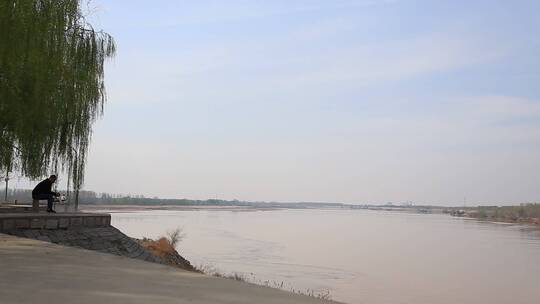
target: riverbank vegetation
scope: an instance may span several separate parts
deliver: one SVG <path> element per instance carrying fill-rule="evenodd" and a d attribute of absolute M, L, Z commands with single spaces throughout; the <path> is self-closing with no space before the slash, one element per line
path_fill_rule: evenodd
<path fill-rule="evenodd" d="M 271 288 L 279 289 L 294 293 L 308 296 L 319 299 L 328 301 L 331 303 L 337 303 L 332 301 L 331 294 L 329 290 L 318 291 L 313 289 L 309 289 L 303 290 L 294 288 L 286 285 L 283 281 L 279 282 L 275 281 L 267 280 L 262 281 L 254 277 L 253 274 L 249 277 L 237 272 L 226 274 L 209 265 L 202 265 L 195 268 L 202 273 L 213 276 L 217 277 L 230 279 L 238 281 L 243 282 L 259 285 Z"/>
<path fill-rule="evenodd" d="M 530 203 L 526 204 L 522 204 L 518 206 L 481 206 L 465 212 L 465 216 L 485 220 L 515 223 L 521 223 L 540 224 L 540 204 L 536 203 Z"/>

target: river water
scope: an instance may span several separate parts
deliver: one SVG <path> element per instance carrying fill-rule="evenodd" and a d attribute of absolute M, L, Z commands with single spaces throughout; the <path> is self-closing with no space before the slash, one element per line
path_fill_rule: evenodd
<path fill-rule="evenodd" d="M 324 293 L 328 291 L 334 300 L 354 304 L 405 303 L 418 304 L 483 303 L 496 304 L 540 303 L 540 230 L 528 226 L 488 223 L 442 215 L 398 213 L 383 211 L 355 210 L 285 210 L 270 211 L 225 211 L 221 210 L 177 211 L 144 211 L 112 213 L 112 224 L 132 237 L 158 237 L 177 227 L 181 227 L 186 235 L 178 247 L 181 254 L 194 264 L 214 268 L 225 274 L 239 273 L 249 280 L 261 284 L 278 285 L 285 289 Z"/>

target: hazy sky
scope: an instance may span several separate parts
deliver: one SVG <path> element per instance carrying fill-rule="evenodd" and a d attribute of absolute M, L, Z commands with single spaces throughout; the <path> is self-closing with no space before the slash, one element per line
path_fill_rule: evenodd
<path fill-rule="evenodd" d="M 279 201 L 323 201 L 357 203 L 413 202 L 439 204 L 462 204 L 465 196 L 470 203 L 540 202 L 540 1 L 440 1 L 378 0 L 190 1 L 96 0 L 92 23 L 115 36 L 119 48 L 116 58 L 107 65 L 106 78 L 109 99 L 102 119 L 96 123 L 87 168 L 85 189 L 101 192 L 143 194 L 148 196 Z"/>

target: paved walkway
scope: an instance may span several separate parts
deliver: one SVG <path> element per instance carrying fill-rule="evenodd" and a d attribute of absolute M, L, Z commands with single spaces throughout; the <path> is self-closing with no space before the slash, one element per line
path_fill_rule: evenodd
<path fill-rule="evenodd" d="M 5 304 L 26 303 L 87 304 L 154 304 L 183 303 L 206 304 L 214 303 L 247 304 L 321 304 L 323 301 L 278 290 L 235 281 L 207 276 L 180 270 L 166 266 L 103 253 L 63 246 L 35 240 L 0 234 L 0 303 Z"/>

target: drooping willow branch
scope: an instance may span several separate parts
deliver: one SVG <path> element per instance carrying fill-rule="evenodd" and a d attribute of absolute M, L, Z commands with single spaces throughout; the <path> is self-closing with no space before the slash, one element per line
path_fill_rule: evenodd
<path fill-rule="evenodd" d="M 91 25 L 87 23 L 81 11 L 79 0 L 1 0 L 0 5 L 0 169 L 15 168 L 28 177 L 37 178 L 47 174 L 59 165 L 68 172 L 69 178 L 75 190 L 80 188 L 84 180 L 84 169 L 93 123 L 101 115 L 106 98 L 104 83 L 104 63 L 107 58 L 114 56 L 116 47 L 113 38 L 103 31 L 95 31 Z M 17 154 L 12 147 L 19 147 Z"/>

